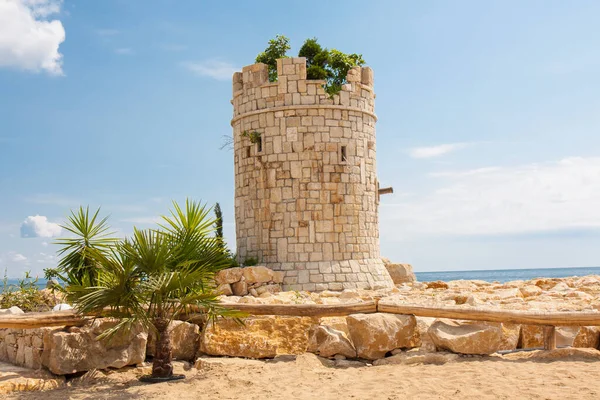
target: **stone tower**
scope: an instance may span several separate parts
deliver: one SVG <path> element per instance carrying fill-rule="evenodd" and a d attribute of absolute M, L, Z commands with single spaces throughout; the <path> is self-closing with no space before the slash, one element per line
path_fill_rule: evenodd
<path fill-rule="evenodd" d="M 306 80 L 306 58 L 287 58 L 277 60 L 278 82 L 269 83 L 267 64 L 249 65 L 233 75 L 233 128 L 235 175 L 235 215 L 238 258 L 242 261 L 250 257 L 256 257 L 260 264 L 285 273 L 284 290 L 340 290 L 350 288 L 373 288 L 394 286 L 380 257 L 378 215 L 379 196 L 376 169 L 374 95 L 372 70 L 367 67 L 352 68 L 340 93 L 332 98 L 324 91 L 322 80 Z"/>

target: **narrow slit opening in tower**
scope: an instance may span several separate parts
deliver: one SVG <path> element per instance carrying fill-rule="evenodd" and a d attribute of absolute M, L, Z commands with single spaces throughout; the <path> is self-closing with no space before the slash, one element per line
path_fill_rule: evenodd
<path fill-rule="evenodd" d="M 263 146 L 263 139 L 264 138 L 260 137 L 256 144 L 257 146 L 257 152 L 260 153 L 262 152 Z"/>
<path fill-rule="evenodd" d="M 246 158 L 249 158 L 251 155 L 251 147 L 249 146 L 247 146 L 245 150 L 246 150 Z"/>
<path fill-rule="evenodd" d="M 341 146 L 340 151 L 340 161 L 342 162 L 346 162 L 347 160 L 347 147 L 345 146 Z"/>

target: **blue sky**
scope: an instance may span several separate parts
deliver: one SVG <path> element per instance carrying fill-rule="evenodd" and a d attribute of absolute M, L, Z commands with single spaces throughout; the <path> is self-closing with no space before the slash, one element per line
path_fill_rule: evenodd
<path fill-rule="evenodd" d="M 37 273 L 56 264 L 54 241 L 70 208 L 82 205 L 100 206 L 120 235 L 131 233 L 132 226 L 151 227 L 159 215 L 167 212 L 171 200 L 197 199 L 208 203 L 221 202 L 225 215 L 225 234 L 233 244 L 233 180 L 232 153 L 219 149 L 223 136 L 231 133 L 231 73 L 250 63 L 276 33 L 288 35 L 295 55 L 304 39 L 315 36 L 325 46 L 362 54 L 375 73 L 378 150 L 378 173 L 383 186 L 393 186 L 396 193 L 381 198 L 380 217 L 382 255 L 398 262 L 412 263 L 416 271 L 577 266 L 600 266 L 600 31 L 597 26 L 600 4 L 595 1 L 372 1 L 178 1 L 106 0 L 102 1 L 0 0 L 0 268 L 15 278 L 27 270 Z"/>

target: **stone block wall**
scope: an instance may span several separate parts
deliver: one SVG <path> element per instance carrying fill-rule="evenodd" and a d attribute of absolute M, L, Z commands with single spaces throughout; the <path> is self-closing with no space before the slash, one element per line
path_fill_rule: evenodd
<path fill-rule="evenodd" d="M 376 172 L 376 160 L 373 73 L 369 67 L 355 67 L 348 72 L 347 81 L 338 95 L 331 97 L 323 90 L 324 81 L 306 79 L 306 58 L 287 58 L 278 60 L 278 82 L 268 82 L 268 70 L 266 64 L 256 64 L 245 67 L 233 76 L 233 120 L 235 179 L 235 204 L 237 251 L 241 262 L 247 257 L 256 257 L 260 263 L 272 269 L 285 272 L 283 283 L 286 290 L 314 290 L 389 287 L 393 284 L 380 258 L 378 218 L 378 184 Z M 260 137 L 254 142 L 249 138 L 256 132 Z"/>
<path fill-rule="evenodd" d="M 12 364 L 34 369 L 40 369 L 42 366 L 42 355 L 44 347 L 43 345 L 44 337 L 58 330 L 54 328 L 39 328 L 35 329 L 0 329 L 0 361 L 8 362 Z"/>

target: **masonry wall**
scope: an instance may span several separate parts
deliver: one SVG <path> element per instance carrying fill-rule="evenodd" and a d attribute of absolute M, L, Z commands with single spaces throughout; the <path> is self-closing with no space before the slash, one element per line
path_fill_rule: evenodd
<path fill-rule="evenodd" d="M 354 67 L 347 75 L 348 82 L 339 94 L 331 98 L 323 89 L 324 81 L 306 80 L 306 58 L 278 59 L 278 82 L 269 83 L 267 65 L 256 64 L 245 67 L 233 77 L 233 127 L 235 167 L 235 204 L 237 249 L 240 260 L 255 256 L 260 263 L 275 270 L 285 271 L 284 289 L 316 290 L 391 286 L 391 280 L 380 259 L 378 217 L 378 183 L 376 173 L 376 155 L 373 74 L 370 68 Z M 252 132 L 260 133 L 260 143 L 251 143 Z"/>

